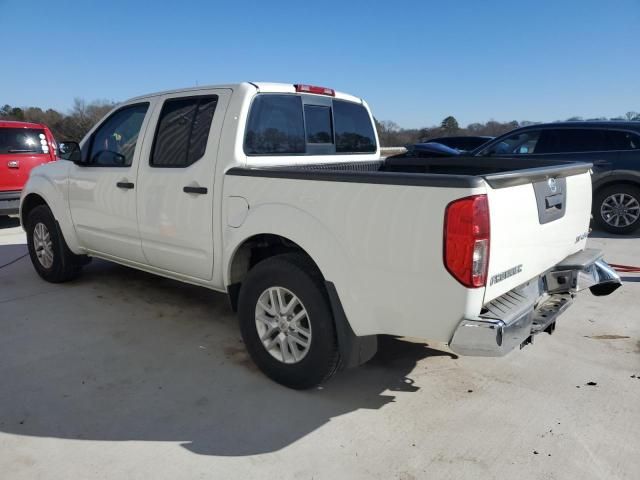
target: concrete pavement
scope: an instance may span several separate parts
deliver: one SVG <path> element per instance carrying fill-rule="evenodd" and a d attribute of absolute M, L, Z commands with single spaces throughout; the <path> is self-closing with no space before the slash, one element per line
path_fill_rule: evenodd
<path fill-rule="evenodd" d="M 323 388 L 306 392 L 290 391 L 271 382 L 253 367 L 244 350 L 236 322 L 225 296 L 101 261 L 93 261 L 77 281 L 60 285 L 47 284 L 37 277 L 27 256 L 0 270 L 0 479 L 174 479 L 178 478 L 451 479 L 638 479 L 640 473 L 640 276 L 625 275 L 626 284 L 611 296 L 598 298 L 584 292 L 562 317 L 554 336 L 539 335 L 533 345 L 501 359 L 457 357 L 441 345 L 428 345 L 412 339 L 383 338 L 378 356 L 366 366 L 339 374 Z M 605 249 L 607 261 L 640 264 L 639 236 L 613 239 L 595 232 L 590 244 Z M 25 254 L 24 236 L 15 221 L 0 221 L 0 266 Z"/>

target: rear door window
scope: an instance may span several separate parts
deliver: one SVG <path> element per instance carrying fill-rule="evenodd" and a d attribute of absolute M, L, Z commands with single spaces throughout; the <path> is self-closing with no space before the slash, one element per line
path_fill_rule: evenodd
<path fill-rule="evenodd" d="M 49 154 L 49 146 L 43 129 L 21 128 L 0 128 L 0 154 Z"/>
<path fill-rule="evenodd" d="M 207 96 L 196 96 L 166 100 L 161 111 L 156 131 L 150 165 L 154 167 L 164 167 L 183 168 L 193 164 L 204 155 L 211 125 L 218 98 L 215 94 Z"/>
<path fill-rule="evenodd" d="M 537 147 L 536 153 L 573 153 L 578 152 L 601 151 L 607 150 L 607 142 L 603 131 L 595 129 L 551 129 L 543 131 Z"/>

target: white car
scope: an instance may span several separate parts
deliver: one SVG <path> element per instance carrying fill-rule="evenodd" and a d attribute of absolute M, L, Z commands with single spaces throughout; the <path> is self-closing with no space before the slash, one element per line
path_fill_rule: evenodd
<path fill-rule="evenodd" d="M 118 106 L 87 134 L 80 145 L 68 142 L 59 147 L 64 159 L 34 169 L 21 197 L 21 222 L 27 233 L 30 256 L 37 273 L 47 281 L 60 282 L 74 278 L 90 257 L 98 257 L 177 280 L 228 293 L 239 318 L 245 345 L 256 364 L 272 379 L 293 388 L 309 388 L 329 378 L 337 369 L 364 363 L 375 353 L 378 334 L 418 337 L 447 343 L 459 354 L 500 356 L 529 341 L 535 333 L 554 330 L 556 319 L 578 290 L 589 287 L 597 294 L 611 293 L 621 282 L 596 251 L 585 249 L 591 210 L 590 163 L 530 163 L 505 159 L 429 159 L 398 157 L 382 160 L 371 113 L 364 100 L 326 88 L 293 84 L 243 83 L 172 91 L 134 98 Z"/>

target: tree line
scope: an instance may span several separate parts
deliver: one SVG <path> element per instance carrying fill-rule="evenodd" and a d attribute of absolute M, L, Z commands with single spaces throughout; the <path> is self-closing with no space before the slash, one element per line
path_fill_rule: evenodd
<path fill-rule="evenodd" d="M 461 127 L 455 117 L 449 115 L 438 125 L 430 127 L 411 129 L 402 128 L 393 121 L 379 121 L 375 119 L 376 126 L 380 140 L 381 146 L 404 146 L 439 137 L 471 135 L 469 136 L 498 136 L 519 127 L 541 123 L 532 121 L 518 121 L 500 122 L 492 120 L 483 123 L 479 122 L 469 124 L 465 127 Z M 566 119 L 566 121 L 640 121 L 640 113 L 631 110 L 624 115 L 612 118 L 603 117 L 586 119 L 577 116 Z"/>
<path fill-rule="evenodd" d="M 85 134 L 109 111 L 115 106 L 114 102 L 103 100 L 88 102 L 80 98 L 76 98 L 71 109 L 65 113 L 52 109 L 44 110 L 38 107 L 14 107 L 10 105 L 5 105 L 0 108 L 0 119 L 41 123 L 48 126 L 57 140 L 62 141 L 67 140 L 80 141 Z"/>
<path fill-rule="evenodd" d="M 47 124 L 58 141 L 69 140 L 80 141 L 93 125 L 115 106 L 114 102 L 103 100 L 88 102 L 80 98 L 76 98 L 71 109 L 65 113 L 52 109 L 44 110 L 38 107 L 14 107 L 10 105 L 5 105 L 0 108 L 0 119 L 24 121 Z M 519 121 L 501 122 L 490 120 L 484 123 L 477 122 L 469 124 L 465 127 L 461 127 L 455 117 L 447 116 L 440 124 L 435 126 L 411 129 L 401 128 L 397 123 L 387 120 L 379 121 L 375 118 L 375 123 L 382 147 L 404 146 L 437 137 L 461 135 L 486 136 L 497 136 L 519 127 L 539 123 L 531 121 Z M 613 121 L 630 120 L 640 120 L 640 113 L 631 111 L 622 116 L 611 118 L 602 117 L 586 119 L 587 120 L 609 120 Z M 566 121 L 580 121 L 585 120 L 581 117 L 571 117 Z"/>

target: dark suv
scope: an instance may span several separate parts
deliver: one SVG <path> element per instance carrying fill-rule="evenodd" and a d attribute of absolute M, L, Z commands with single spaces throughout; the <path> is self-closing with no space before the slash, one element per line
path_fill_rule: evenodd
<path fill-rule="evenodd" d="M 478 148 L 493 139 L 495 137 L 487 136 L 452 136 L 448 137 L 439 137 L 430 139 L 423 142 L 424 143 L 439 143 L 448 147 L 456 149 L 463 152 L 471 151 Z"/>
<path fill-rule="evenodd" d="M 588 122 L 568 122 L 532 125 L 514 130 L 493 140 L 469 153 L 475 156 L 506 156 L 516 158 L 520 157 L 548 159 L 582 160 L 593 163 L 593 203 L 592 212 L 596 224 L 609 232 L 621 234 L 631 233 L 640 227 L 640 121 L 622 121 Z"/>

